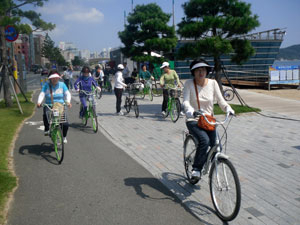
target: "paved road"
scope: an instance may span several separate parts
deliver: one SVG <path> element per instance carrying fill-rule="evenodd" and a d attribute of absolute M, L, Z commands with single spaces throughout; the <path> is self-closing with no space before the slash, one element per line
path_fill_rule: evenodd
<path fill-rule="evenodd" d="M 82 127 L 78 118 L 79 105 L 74 102 L 74 107 L 69 112 L 70 128 L 65 153 L 65 158 L 62 164 L 58 165 L 51 155 L 52 148 L 49 137 L 44 137 L 42 129 L 42 109 L 38 109 L 35 115 L 26 122 L 19 135 L 14 152 L 14 160 L 16 173 L 19 178 L 19 186 L 15 194 L 15 198 L 9 213 L 8 225 L 67 224 L 73 225 L 78 224 L 134 224 L 138 225 L 143 224 L 201 224 L 197 218 L 191 212 L 176 196 L 139 164 L 111 142 L 101 133 L 94 134 L 91 129 Z"/>
<path fill-rule="evenodd" d="M 300 128 L 299 121 L 277 119 L 261 116 L 254 113 L 246 114 L 233 119 L 228 130 L 228 138 L 227 153 L 236 167 L 241 180 L 242 192 L 242 206 L 239 215 L 231 224 L 300 224 L 300 145 L 299 138 Z M 160 114 L 162 97 L 154 98 L 153 103 L 148 100 L 139 100 L 141 117 L 136 119 L 133 112 L 121 117 L 115 115 L 115 95 L 107 94 L 98 103 L 99 120 L 102 132 L 156 177 L 181 199 L 184 204 L 189 207 L 198 218 L 205 224 L 223 224 L 215 214 L 211 201 L 206 177 L 196 186 L 189 185 L 184 174 L 182 154 L 182 133 L 185 128 L 184 118 L 180 118 L 178 122 L 174 124 L 169 119 L 161 119 Z M 279 112 L 283 105 L 288 106 L 296 111 L 299 106 L 300 102 L 257 94 L 255 98 L 250 98 L 253 94 L 246 91 L 242 91 L 241 95 L 250 106 L 261 108 L 263 114 L 271 116 L 300 119 L 300 115 L 290 115 L 283 111 Z M 264 103 L 259 105 L 257 100 Z"/>
<path fill-rule="evenodd" d="M 253 113 L 239 116 L 232 120 L 228 132 L 227 153 L 236 167 L 241 181 L 242 191 L 242 206 L 239 215 L 231 224 L 300 224 L 300 149 L 299 136 L 300 130 L 299 121 L 286 120 L 263 117 Z M 178 122 L 174 124 L 168 119 L 162 119 L 159 115 L 162 97 L 154 98 L 153 103 L 148 100 L 139 100 L 141 118 L 135 119 L 133 111 L 124 116 L 115 116 L 115 96 L 111 94 L 105 94 L 102 99 L 98 101 L 97 109 L 101 132 L 129 156 L 145 168 L 174 194 L 178 197 L 183 204 L 192 211 L 198 219 L 195 223 L 214 224 L 224 224 L 215 214 L 209 194 L 207 179 L 205 176 L 200 183 L 194 186 L 190 185 L 185 178 L 182 159 L 182 132 L 185 128 L 184 118 L 180 118 Z M 262 108 L 264 114 L 271 116 L 300 119 L 300 115 L 296 113 L 289 114 L 289 112 L 297 112 L 300 101 L 290 101 L 257 93 L 253 94 L 244 90 L 240 90 L 241 95 L 250 106 Z M 75 161 L 80 170 L 75 169 L 75 173 L 81 174 L 82 167 L 80 161 L 76 162 L 76 156 L 80 159 L 77 151 L 68 163 L 68 157 L 61 167 L 52 166 L 50 170 L 46 167 L 48 174 L 58 174 L 58 168 L 64 167 L 67 177 L 76 176 L 73 172 L 74 168 L 69 165 Z M 44 160 L 41 155 L 18 156 L 22 160 L 35 157 L 34 165 L 40 161 L 44 164 Z M 70 140 L 74 133 L 78 133 L 80 129 L 76 127 L 70 129 Z M 147 183 L 149 188 L 152 184 L 152 179 L 137 183 Z M 102 151 L 93 152 L 93 156 L 97 158 L 99 153 L 102 157 Z M 140 185 L 135 189 L 139 196 L 146 197 L 140 193 Z M 151 196 L 153 203 L 161 200 L 155 200 L 157 196 Z M 73 99 L 79 101 L 74 92 Z M 88 188 L 86 193 L 95 192 Z M 70 193 L 75 186 L 68 189 Z M 279 111 L 288 107 L 289 111 L 285 110 Z M 194 224 L 190 223 L 186 219 L 185 223 Z M 95 142 L 94 138 L 89 142 Z M 143 191 L 145 185 L 141 185 Z M 31 169 L 29 173 L 36 170 Z M 94 134 L 87 137 L 94 137 Z M 49 179 L 48 184 L 53 180 Z M 47 174 L 46 170 L 43 174 Z"/>

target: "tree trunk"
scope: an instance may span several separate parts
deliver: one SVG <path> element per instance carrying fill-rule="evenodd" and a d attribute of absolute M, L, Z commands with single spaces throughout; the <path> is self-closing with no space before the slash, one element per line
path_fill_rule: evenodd
<path fill-rule="evenodd" d="M 219 86 L 221 92 L 223 95 L 223 90 L 221 78 L 222 78 L 222 75 L 221 70 L 222 72 L 221 63 L 220 57 L 214 57 L 214 61 L 215 65 L 214 68 L 216 73 L 215 78 Z"/>
<path fill-rule="evenodd" d="M 1 26 L 0 29 L 1 46 L 2 62 L 3 67 L 2 70 L 3 88 L 4 92 L 4 96 L 5 104 L 7 107 L 11 107 L 13 104 L 11 97 L 10 91 L 9 74 L 8 69 L 7 71 L 8 65 L 7 52 L 5 36 L 5 28 Z"/>

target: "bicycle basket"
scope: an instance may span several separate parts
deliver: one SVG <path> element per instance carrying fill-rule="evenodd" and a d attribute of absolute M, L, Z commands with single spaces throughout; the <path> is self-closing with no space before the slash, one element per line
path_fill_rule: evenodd
<path fill-rule="evenodd" d="M 169 92 L 170 96 L 174 98 L 179 98 L 181 94 L 181 90 L 179 89 L 171 89 Z"/>
<path fill-rule="evenodd" d="M 139 84 L 131 84 L 129 90 L 130 94 L 134 94 L 134 95 L 138 93 L 140 91 L 141 91 L 142 84 L 138 83 Z"/>

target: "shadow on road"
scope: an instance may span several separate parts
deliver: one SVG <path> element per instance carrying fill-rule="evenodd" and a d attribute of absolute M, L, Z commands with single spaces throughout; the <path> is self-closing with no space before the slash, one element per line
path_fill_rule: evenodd
<path fill-rule="evenodd" d="M 53 144 L 51 143 L 43 143 L 40 145 L 25 145 L 19 148 L 19 154 L 24 155 L 28 155 L 34 158 L 35 156 L 39 156 L 35 158 L 38 160 L 39 160 L 42 158 L 49 162 L 49 163 L 57 165 L 61 165 L 57 162 L 56 158 Z"/>

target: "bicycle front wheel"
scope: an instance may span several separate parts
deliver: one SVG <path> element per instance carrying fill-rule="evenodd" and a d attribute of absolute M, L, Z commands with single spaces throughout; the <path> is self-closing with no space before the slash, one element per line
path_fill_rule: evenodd
<path fill-rule="evenodd" d="M 146 90 L 144 87 L 140 92 L 140 96 L 143 100 L 145 98 Z"/>
<path fill-rule="evenodd" d="M 58 126 L 53 133 L 53 137 L 52 138 L 54 145 L 54 147 L 56 158 L 59 164 L 61 164 L 63 160 L 64 156 L 64 145 L 62 131 L 60 127 Z"/>
<path fill-rule="evenodd" d="M 174 123 L 178 120 L 180 113 L 180 103 L 178 99 L 172 99 L 171 106 L 171 110 L 170 115 L 171 119 Z"/>
<path fill-rule="evenodd" d="M 190 183 L 194 185 L 194 184 L 198 183 L 199 179 L 195 178 L 191 178 L 193 177 L 191 176 L 193 167 L 192 166 L 194 162 L 195 154 L 196 154 L 197 146 L 196 142 L 193 136 L 189 135 L 185 138 L 184 145 L 183 153 L 184 159 L 184 166 L 187 178 L 189 182 Z"/>
<path fill-rule="evenodd" d="M 92 118 L 91 116 L 92 123 L 92 127 L 94 132 L 96 133 L 98 130 L 98 123 L 96 111 L 94 106 L 92 109 Z"/>
<path fill-rule="evenodd" d="M 149 88 L 149 97 L 150 101 L 153 101 L 153 95 L 152 88 Z"/>
<path fill-rule="evenodd" d="M 213 161 L 210 171 L 209 178 L 210 178 L 209 182 L 211 197 L 218 216 L 224 221 L 230 221 L 234 219 L 238 214 L 240 208 L 241 200 L 241 191 L 239 179 L 236 171 L 234 167 L 231 162 L 227 159 L 218 159 L 217 164 Z"/>
<path fill-rule="evenodd" d="M 124 107 L 127 113 L 131 112 L 130 111 L 130 101 L 129 97 L 126 97 L 125 102 L 125 103 Z"/>
<path fill-rule="evenodd" d="M 137 119 L 139 116 L 139 109 L 138 105 L 137 100 L 134 100 L 134 102 L 133 106 L 135 113 Z"/>
<path fill-rule="evenodd" d="M 233 90 L 230 89 L 226 89 L 224 92 L 224 98 L 226 101 L 230 101 L 234 98 L 234 94 Z"/>

